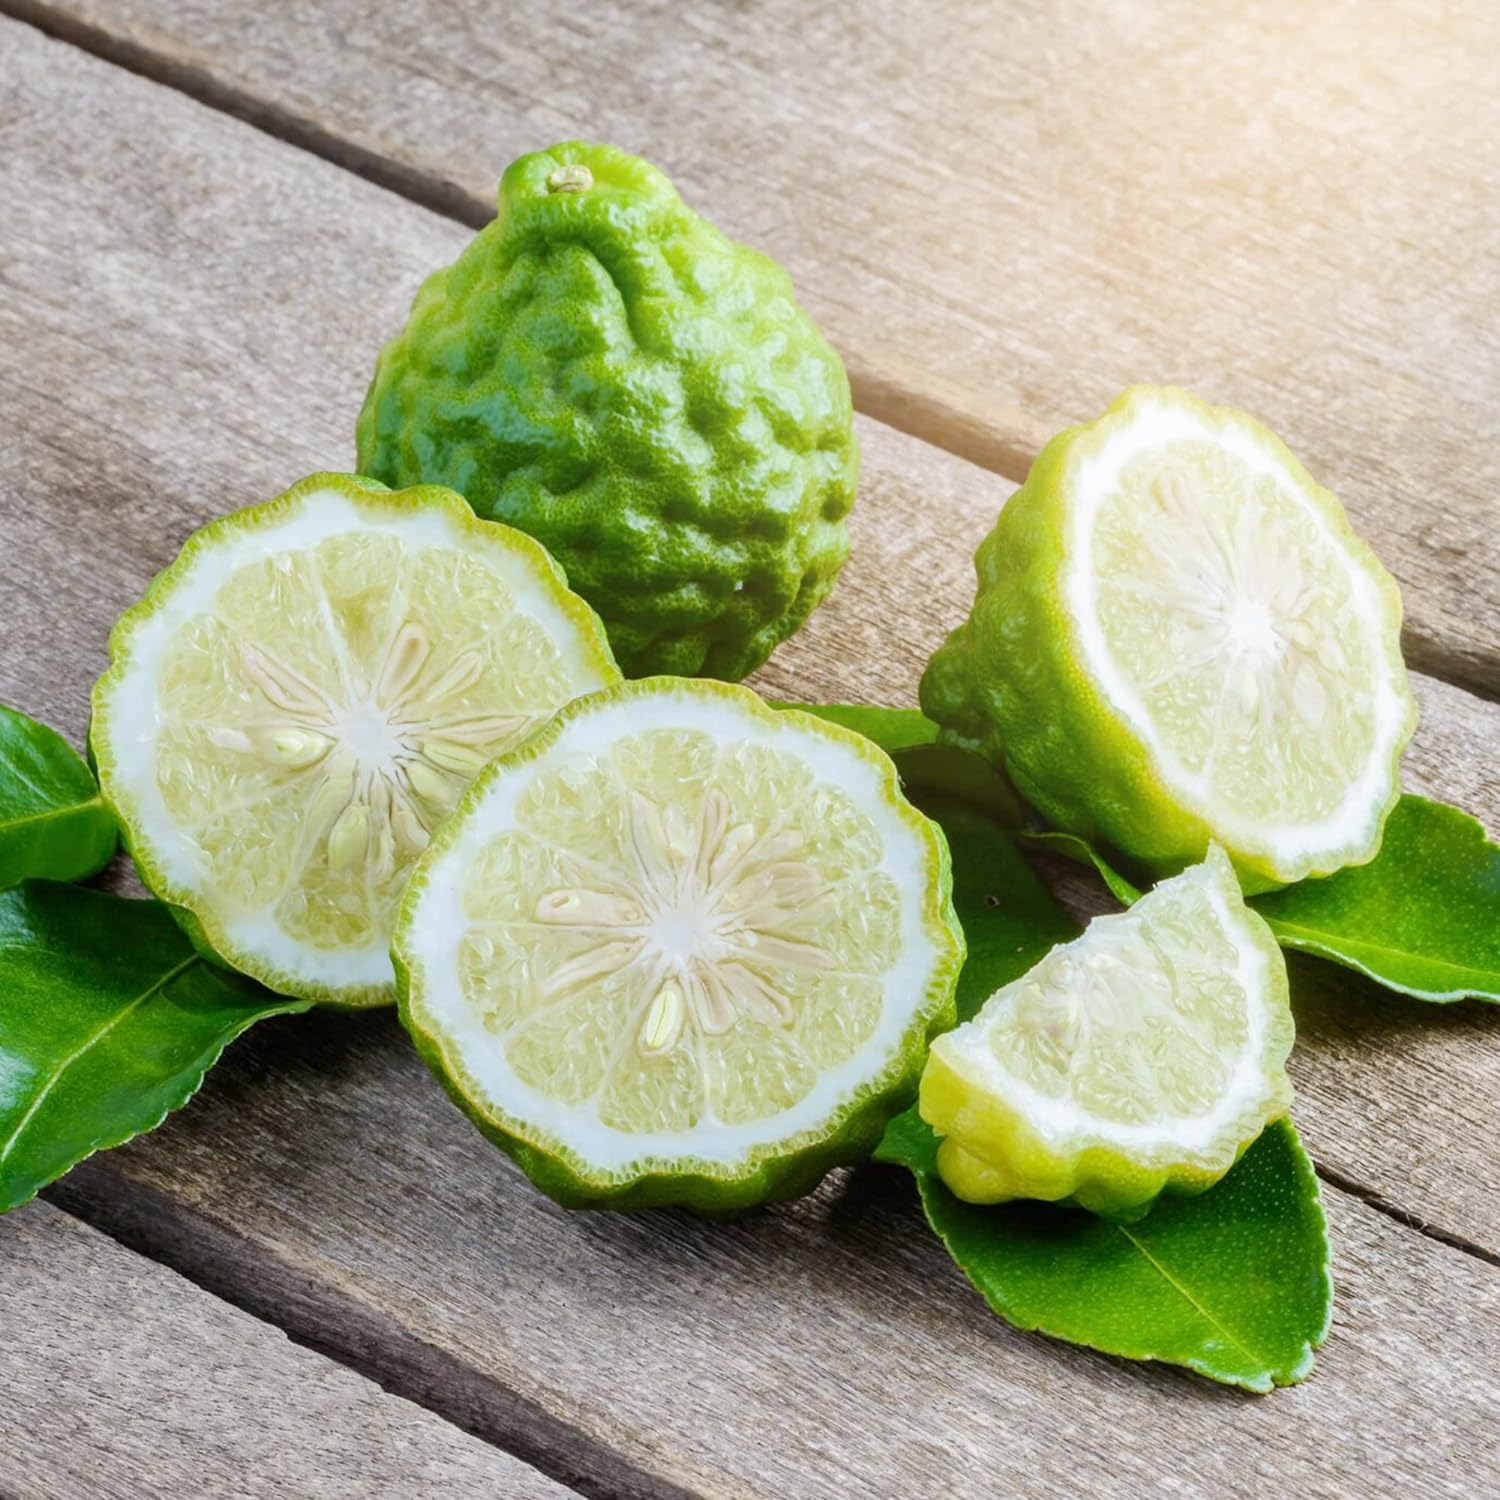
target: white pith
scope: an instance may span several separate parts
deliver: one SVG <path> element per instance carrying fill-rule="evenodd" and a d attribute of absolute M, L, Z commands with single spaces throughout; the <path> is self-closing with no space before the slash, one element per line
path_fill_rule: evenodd
<path fill-rule="evenodd" d="M 1164 1150 L 1192 1154 L 1218 1145 L 1223 1132 L 1268 1095 L 1265 1054 L 1270 1023 L 1268 955 L 1249 929 L 1254 918 L 1241 903 L 1233 872 L 1221 850 L 1213 848 L 1208 861 L 1156 886 L 1126 912 L 1097 918 L 1081 936 L 1052 950 L 1034 969 L 992 995 L 975 1018 L 935 1041 L 932 1051 L 979 1088 L 1003 1099 L 1059 1152 L 1068 1152 L 1098 1140 L 1129 1150 Z M 1246 1038 L 1226 1085 L 1211 1110 L 1195 1115 L 1167 1114 L 1143 1124 L 1099 1118 L 1069 1098 L 1048 1095 L 1004 1067 L 986 1040 L 986 1033 L 1019 997 L 1072 956 L 1085 957 L 1115 930 L 1149 924 L 1163 889 L 1190 882 L 1200 885 L 1220 930 L 1236 948 L 1235 983 L 1246 1000 Z"/>
<path fill-rule="evenodd" d="M 398 952 L 413 974 L 410 1001 L 413 1018 L 430 1036 L 480 1108 L 502 1126 L 547 1149 L 564 1148 L 599 1172 L 623 1177 L 637 1163 L 681 1160 L 733 1167 L 760 1148 L 817 1132 L 861 1088 L 893 1064 L 918 1012 L 935 1003 L 929 989 L 942 956 L 927 928 L 935 852 L 890 802 L 889 786 L 875 764 L 847 745 L 782 718 L 769 722 L 726 698 L 704 693 L 663 691 L 603 702 L 569 720 L 547 748 L 492 776 L 440 838 L 418 873 L 397 936 Z M 563 1104 L 516 1075 L 501 1039 L 489 1032 L 462 990 L 458 954 L 467 929 L 463 898 L 469 873 L 488 842 L 519 824 L 518 805 L 536 779 L 621 737 L 660 728 L 702 731 L 721 746 L 747 743 L 793 752 L 817 779 L 845 792 L 878 830 L 882 856 L 874 867 L 900 890 L 900 956 L 882 975 L 882 1010 L 873 1031 L 852 1057 L 820 1074 L 811 1089 L 791 1107 L 745 1123 L 724 1123 L 706 1107 L 692 1128 L 672 1131 L 622 1131 L 600 1120 L 595 1100 Z M 620 1046 L 665 1051 L 685 1026 L 720 1031 L 765 1003 L 765 997 L 729 983 L 717 995 L 719 1014 L 695 1014 L 682 974 L 733 957 L 707 908 L 666 911 L 642 892 L 640 921 L 629 911 L 620 914 L 640 949 L 659 997 L 641 1025 L 620 1038 Z"/>
<path fill-rule="evenodd" d="M 115 643 L 117 661 L 101 690 L 95 718 L 108 734 L 108 792 L 131 829 L 134 847 L 161 882 L 160 894 L 192 910 L 214 928 L 214 938 L 263 974 L 335 992 L 392 986 L 388 932 L 360 945 L 318 946 L 284 930 L 271 906 L 251 907 L 229 903 L 208 882 L 206 853 L 168 807 L 157 780 L 161 671 L 176 636 L 195 619 L 212 615 L 219 590 L 245 565 L 290 555 L 345 534 L 394 536 L 409 552 L 449 549 L 492 570 L 506 607 L 538 621 L 558 650 L 579 695 L 613 680 L 588 649 L 585 630 L 559 605 L 560 588 L 519 545 L 483 535 L 446 505 L 413 503 L 402 509 L 374 493 L 363 504 L 335 487 L 306 490 L 276 517 L 251 513 L 196 543 L 179 575 L 126 623 Z M 404 862 L 425 847 L 435 816 L 413 787 L 429 781 L 451 805 L 481 767 L 491 738 L 511 739 L 561 706 L 549 701 L 512 724 L 471 724 L 436 732 L 423 715 L 416 679 L 433 644 L 425 627 L 402 626 L 368 695 L 340 696 L 325 683 L 309 684 L 252 641 L 241 641 L 241 660 L 270 703 L 262 727 L 211 729 L 215 744 L 231 755 L 282 759 L 283 766 L 307 767 L 307 829 L 326 849 L 393 868 L 393 848 Z"/>
<path fill-rule="evenodd" d="M 1138 455 L 1189 439 L 1218 445 L 1254 474 L 1268 479 L 1306 513 L 1347 579 L 1358 618 L 1349 624 L 1349 635 L 1383 642 L 1394 630 L 1388 603 L 1372 578 L 1281 458 L 1248 428 L 1228 418 L 1212 420 L 1174 402 L 1136 402 L 1129 420 L 1114 423 L 1102 448 L 1079 458 L 1070 492 L 1068 565 L 1062 579 L 1064 598 L 1089 675 L 1147 749 L 1165 781 L 1185 805 L 1236 850 L 1262 854 L 1284 868 L 1283 878 L 1293 878 L 1315 866 L 1320 856 L 1363 845 L 1393 794 L 1395 753 L 1408 727 L 1409 700 L 1385 650 L 1376 651 L 1377 679 L 1350 684 L 1351 690 L 1369 694 L 1374 706 L 1374 736 L 1364 760 L 1335 810 L 1317 821 L 1278 820 L 1272 815 L 1249 817 L 1225 806 L 1209 774 L 1184 765 L 1164 738 L 1151 711 L 1116 660 L 1101 627 L 1094 546 L 1095 522 L 1101 502 L 1114 492 L 1127 465 Z M 1239 597 L 1227 611 L 1221 626 L 1231 648 L 1224 666 L 1226 691 L 1243 691 L 1253 703 L 1257 693 L 1256 674 L 1286 644 L 1278 638 L 1273 600 Z M 1309 677 L 1309 692 L 1324 690 Z"/>

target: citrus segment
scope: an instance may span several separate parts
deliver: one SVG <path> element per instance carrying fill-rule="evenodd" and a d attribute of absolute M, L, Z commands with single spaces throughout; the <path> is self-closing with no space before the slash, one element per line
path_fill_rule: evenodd
<path fill-rule="evenodd" d="M 206 526 L 114 630 L 111 668 L 97 686 L 91 741 L 105 795 L 120 817 L 144 879 L 161 897 L 189 911 L 206 942 L 228 963 L 285 992 L 346 1005 L 393 999 L 388 937 L 411 864 L 482 765 L 533 731 L 565 701 L 617 678 L 598 624 L 534 541 L 475 518 L 458 496 L 431 486 L 393 494 L 345 476 L 316 474 L 274 501 Z"/>
<path fill-rule="evenodd" d="M 714 1212 L 805 1189 L 832 1165 L 865 1152 L 914 1089 L 930 1032 L 950 1023 L 963 943 L 950 907 L 948 854 L 939 831 L 902 799 L 889 759 L 860 736 L 796 713 L 773 712 L 745 689 L 657 678 L 590 697 L 567 708 L 547 730 L 485 771 L 416 869 L 394 941 L 405 1022 L 460 1104 L 550 1192 L 568 1204 L 677 1202 Z"/>
<path fill-rule="evenodd" d="M 923 684 L 923 704 L 952 737 L 1002 759 L 1019 785 L 1055 823 L 1114 847 L 1156 872 L 1179 868 L 1219 840 L 1253 884 L 1289 882 L 1371 859 L 1398 791 L 1397 766 L 1415 720 L 1399 646 L 1400 602 L 1394 582 L 1350 529 L 1341 508 L 1270 432 L 1240 413 L 1206 406 L 1181 392 L 1142 388 L 1127 393 L 1096 423 L 1064 433 L 1049 444 L 978 554 L 979 591 L 971 616 L 932 660 Z"/>
<path fill-rule="evenodd" d="M 992 995 L 974 1019 L 936 1042 L 921 1088 L 921 1114 L 944 1137 L 937 1162 L 953 1192 L 977 1203 L 1024 1197 L 1066 1199 L 1115 1217 L 1135 1217 L 1165 1188 L 1198 1192 L 1218 1180 L 1270 1120 L 1286 1112 L 1292 1097 L 1284 1066 L 1294 1036 L 1284 964 L 1269 928 L 1245 904 L 1228 858 L 1214 845 L 1206 861 L 1157 886 L 1126 912 L 1096 919 L 1080 938 L 1054 949 L 1029 972 Z"/>

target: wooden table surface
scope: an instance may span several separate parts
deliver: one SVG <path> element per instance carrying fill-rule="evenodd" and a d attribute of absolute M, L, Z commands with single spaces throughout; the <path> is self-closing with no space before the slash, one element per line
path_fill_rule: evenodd
<path fill-rule="evenodd" d="M 378 345 L 398 327 L 417 284 L 484 221 L 509 158 L 577 134 L 648 154 L 725 230 L 778 256 L 850 365 L 865 460 L 851 562 L 832 599 L 755 680 L 780 697 L 910 703 L 924 659 L 971 599 L 970 553 L 1047 434 L 1134 381 L 1174 381 L 1262 415 L 1331 487 L 1401 581 L 1421 719 L 1405 783 L 1500 821 L 1500 5 L 1419 0 L 842 3 L 554 0 L 506 6 L 221 0 L 0 0 L 0 696 L 80 740 L 109 625 L 196 525 L 322 468 L 352 466 L 352 425 Z M 1311 1383 L 1258 1399 L 1014 1331 L 991 1317 L 921 1224 L 908 1180 L 886 1169 L 839 1174 L 811 1198 L 720 1227 L 679 1214 L 568 1215 L 538 1195 L 448 1104 L 389 1016 L 290 1018 L 255 1029 L 210 1076 L 199 1098 L 153 1135 L 89 1162 L 0 1226 L 0 1496 L 891 1496 L 1500 1494 L 1500 1009 L 1406 1002 L 1329 966 L 1297 962 L 1297 1117 L 1321 1175 L 1335 1242 L 1336 1321 Z M 1098 895 L 1063 877 L 1063 896 L 1086 912 Z"/>

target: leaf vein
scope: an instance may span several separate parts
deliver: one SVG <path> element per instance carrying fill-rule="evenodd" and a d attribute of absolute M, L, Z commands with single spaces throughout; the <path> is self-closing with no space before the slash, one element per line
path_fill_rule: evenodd
<path fill-rule="evenodd" d="M 162 990 L 179 975 L 203 959 L 194 953 L 160 977 L 89 1035 L 71 1052 L 58 1061 L 30 1105 L 0 1148 L 0 1168 L 3 1165 L 40 1107 L 70 1067 L 136 1009 Z"/>
<path fill-rule="evenodd" d="M 1337 932 L 1303 925 L 1273 916 L 1267 919 L 1273 930 L 1281 930 L 1304 941 L 1317 943 L 1324 948 L 1343 954 L 1366 952 L 1420 963 L 1460 974 L 1489 974 L 1494 971 L 1479 966 L 1459 963 L 1452 960 L 1436 957 L 1411 948 L 1397 948 L 1362 938 L 1345 938 Z"/>
<path fill-rule="evenodd" d="M 1195 1311 L 1248 1359 L 1260 1365 L 1267 1365 L 1271 1362 L 1260 1358 L 1217 1317 L 1192 1294 L 1187 1287 L 1169 1272 L 1162 1262 L 1152 1255 L 1147 1246 L 1124 1225 L 1116 1225 L 1119 1231 L 1141 1254 L 1158 1273 Z"/>
<path fill-rule="evenodd" d="M 0 833 L 65 816 L 81 813 L 95 806 L 103 807 L 102 798 L 96 795 L 84 801 L 51 808 L 45 811 L 7 819 L 0 819 Z"/>

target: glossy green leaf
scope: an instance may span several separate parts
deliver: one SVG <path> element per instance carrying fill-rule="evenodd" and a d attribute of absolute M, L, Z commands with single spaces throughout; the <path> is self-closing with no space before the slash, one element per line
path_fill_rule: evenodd
<path fill-rule="evenodd" d="M 889 754 L 912 747 L 936 743 L 939 727 L 918 710 L 866 705 L 809 704 L 786 701 L 772 701 L 771 706 L 778 709 L 795 709 L 855 731 L 872 740 Z"/>
<path fill-rule="evenodd" d="M 1017 835 L 1029 846 L 1059 854 L 1077 863 L 1091 865 L 1100 875 L 1111 892 L 1123 905 L 1130 905 L 1140 898 L 1143 891 L 1116 869 L 1085 839 L 1072 833 L 1055 830 L 1024 830 Z"/>
<path fill-rule="evenodd" d="M 1482 825 L 1460 809 L 1405 794 L 1388 819 L 1380 852 L 1370 863 L 1253 898 L 1251 905 L 1264 917 L 1284 946 L 1305 951 L 1364 973 L 1386 987 L 1426 1001 L 1451 1001 L 1472 995 L 1500 1002 L 1500 846 L 1486 838 Z"/>
<path fill-rule="evenodd" d="M 1460 809 L 1409 794 L 1402 797 L 1387 822 L 1380 852 L 1371 863 L 1248 897 L 1252 907 L 1264 917 L 1283 946 L 1307 952 L 1365 974 L 1387 988 L 1423 1000 L 1444 1002 L 1473 997 L 1500 1002 L 1500 846 L 1487 838 L 1482 824 Z M 1016 836 L 1024 842 L 1093 866 L 1123 905 L 1138 899 L 1141 891 L 1085 839 L 1065 831 L 1022 831 Z"/>
<path fill-rule="evenodd" d="M 85 763 L 57 732 L 17 711 L 0 704 L 0 890 L 32 877 L 69 881 L 81 879 L 98 871 L 113 855 L 116 845 L 116 824 L 102 802 L 94 778 Z"/>
<path fill-rule="evenodd" d="M 982 809 L 1007 827 L 1018 827 L 1023 820 L 1023 805 L 1006 775 L 979 756 L 953 745 L 937 743 L 939 727 L 918 710 L 859 705 L 822 705 L 776 702 L 772 706 L 782 709 L 797 709 L 861 733 L 885 750 L 894 760 L 906 791 L 913 797 L 923 793 L 955 797 Z"/>
<path fill-rule="evenodd" d="M 949 845 L 953 875 L 953 903 L 967 942 L 967 958 L 958 983 L 957 1001 L 959 1021 L 968 1020 L 996 990 L 1025 973 L 1056 944 L 1079 935 L 1078 924 L 1059 906 L 1019 852 L 1009 834 L 983 813 L 955 798 L 919 791 L 913 795 L 917 806 L 942 827 Z"/>
<path fill-rule="evenodd" d="M 1120 1355 L 1182 1364 L 1214 1379 L 1260 1392 L 1305 1378 L 1312 1366 L 1312 1351 L 1326 1335 L 1332 1302 L 1327 1239 L 1316 1177 L 1288 1121 L 1271 1127 L 1218 1186 L 1197 1198 L 1164 1198 L 1143 1221 L 1123 1227 L 1081 1211 L 1031 1203 L 978 1208 L 955 1199 L 936 1174 L 937 1137 L 912 1108 L 891 1122 L 875 1159 L 905 1166 L 915 1174 L 928 1221 L 995 1312 L 1016 1325 Z M 954 902 L 970 948 L 957 993 L 960 1018 L 969 1018 L 996 989 L 1024 973 L 1056 943 L 1073 938 L 1079 929 L 1053 900 L 1004 831 L 972 808 L 949 799 L 917 796 L 918 804 L 945 829 L 953 857 Z"/>
<path fill-rule="evenodd" d="M 1028 1203 L 983 1207 L 964 1203 L 951 1194 L 934 1172 L 936 1139 L 922 1121 L 903 1118 L 899 1129 L 888 1133 L 877 1156 L 913 1169 L 929 1222 L 993 1311 L 1014 1325 L 1133 1359 L 1150 1359 L 1184 1366 L 1214 1380 L 1258 1393 L 1306 1379 L 1331 1323 L 1332 1285 L 1326 1227 L 1317 1178 L 1289 1119 L 1270 1126 L 1219 1184 L 1200 1197 L 1164 1197 L 1144 1219 L 1130 1225 L 1113 1224 L 1080 1210 Z"/>
<path fill-rule="evenodd" d="M 924 795 L 949 796 L 981 810 L 1007 829 L 1019 828 L 1026 816 L 1024 805 L 1007 777 L 980 756 L 954 745 L 932 744 L 912 746 L 895 752 L 893 758 L 908 796 L 918 800 Z"/>
<path fill-rule="evenodd" d="M 259 1018 L 308 1009 L 308 1003 L 278 996 L 201 958 L 161 903 L 124 899 L 91 889 L 36 881 L 0 894 L 0 1212 L 16 1207 L 85 1157 L 153 1128 L 191 1097 L 226 1045 Z"/>

